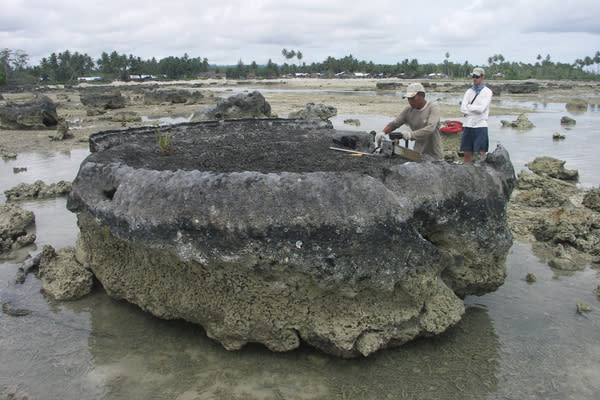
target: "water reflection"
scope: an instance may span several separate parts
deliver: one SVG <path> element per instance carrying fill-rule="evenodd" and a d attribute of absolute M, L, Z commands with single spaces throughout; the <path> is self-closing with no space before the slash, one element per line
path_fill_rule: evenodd
<path fill-rule="evenodd" d="M 1 315 L 2 326 L 14 331 L 25 330 L 24 334 L 11 338 L 1 338 L 3 365 L 1 382 L 6 388 L 10 381 L 33 398 L 94 399 L 146 399 L 150 398 L 197 399 L 317 399 L 376 398 L 411 399 L 420 397 L 481 399 L 496 391 L 500 344 L 487 311 L 481 308 L 470 308 L 461 322 L 442 336 L 417 341 L 398 349 L 381 352 L 367 359 L 342 360 L 305 348 L 289 353 L 273 353 L 260 346 L 248 346 L 240 351 L 230 353 L 208 338 L 201 328 L 183 322 L 158 320 L 131 305 L 113 300 L 100 290 L 78 302 L 56 304 L 38 295 L 36 301 L 25 304 L 36 311 L 30 316 L 19 319 Z"/>

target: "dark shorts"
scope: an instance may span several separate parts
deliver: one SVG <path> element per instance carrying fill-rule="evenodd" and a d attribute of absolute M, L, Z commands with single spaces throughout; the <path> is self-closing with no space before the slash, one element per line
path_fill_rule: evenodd
<path fill-rule="evenodd" d="M 460 151 L 477 153 L 480 152 L 487 152 L 489 147 L 488 128 L 486 127 L 480 127 L 476 128 L 468 127 L 464 127 L 461 140 Z"/>

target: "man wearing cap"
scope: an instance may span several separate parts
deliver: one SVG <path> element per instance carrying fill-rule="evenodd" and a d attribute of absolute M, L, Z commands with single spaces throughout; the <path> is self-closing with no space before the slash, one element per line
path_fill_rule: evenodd
<path fill-rule="evenodd" d="M 460 109 L 467 119 L 463 124 L 463 132 L 461 142 L 460 150 L 464 152 L 464 162 L 471 162 L 473 158 L 473 153 L 486 154 L 489 146 L 488 127 L 488 118 L 493 92 L 483 83 L 485 76 L 484 69 L 477 67 L 472 72 L 473 86 L 466 90 Z"/>
<path fill-rule="evenodd" d="M 415 141 L 414 150 L 425 155 L 429 155 L 436 160 L 443 160 L 444 157 L 440 132 L 440 110 L 439 105 L 435 102 L 425 100 L 425 91 L 423 85 L 419 83 L 412 83 L 408 85 L 406 93 L 403 97 L 408 99 L 408 104 L 394 120 L 387 124 L 383 131 L 376 135 L 376 147 L 380 146 L 383 137 L 401 126 L 405 124 L 412 130 L 410 132 L 402 132 L 403 139 Z"/>

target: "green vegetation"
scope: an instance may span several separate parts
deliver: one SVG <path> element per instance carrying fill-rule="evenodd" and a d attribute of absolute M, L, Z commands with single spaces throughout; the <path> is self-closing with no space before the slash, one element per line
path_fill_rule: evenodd
<path fill-rule="evenodd" d="M 38 66 L 27 66 L 29 56 L 21 50 L 0 49 L 0 84 L 14 84 L 33 83 L 41 81 L 64 83 L 75 83 L 79 77 L 95 76 L 107 81 L 151 78 L 156 79 L 195 79 L 222 73 L 231 79 L 241 79 L 250 77 L 263 78 L 273 78 L 298 74 L 332 77 L 338 74 L 368 73 L 372 76 L 391 76 L 411 78 L 422 78 L 432 74 L 440 74 L 450 78 L 465 79 L 475 66 L 469 62 L 457 63 L 451 61 L 450 53 L 446 52 L 441 63 L 420 64 L 417 59 L 405 59 L 391 65 L 360 61 L 351 55 L 338 59 L 330 57 L 321 62 L 309 64 L 302 62 L 303 56 L 301 50 L 288 50 L 284 48 L 281 53 L 285 60 L 281 66 L 269 59 L 267 64 L 260 66 L 254 61 L 247 65 L 241 60 L 234 66 L 211 66 L 206 58 L 192 58 L 185 54 L 181 57 L 168 57 L 158 60 L 154 58 L 146 60 L 130 55 L 103 52 L 100 58 L 94 61 L 90 56 L 76 52 L 72 53 L 68 50 L 42 58 Z M 508 61 L 499 53 L 488 58 L 488 65 L 484 65 L 488 79 L 496 76 L 508 79 L 555 79 L 596 80 L 600 79 L 600 51 L 596 51 L 595 55 L 575 60 L 572 64 L 552 62 L 550 55 L 543 57 L 538 54 L 536 64 Z M 298 64 L 286 62 L 295 58 Z"/>
<path fill-rule="evenodd" d="M 162 154 L 166 154 L 170 153 L 172 149 L 171 138 L 169 133 L 164 133 L 163 135 L 159 129 L 155 129 L 155 133 L 157 137 L 157 141 L 159 149 L 159 153 Z"/>

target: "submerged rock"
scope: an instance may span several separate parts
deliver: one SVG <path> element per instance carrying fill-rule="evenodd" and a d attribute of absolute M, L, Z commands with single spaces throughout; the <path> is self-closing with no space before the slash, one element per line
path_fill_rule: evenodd
<path fill-rule="evenodd" d="M 399 157 L 374 156 L 352 157 L 345 153 L 328 150 L 334 140 L 350 133 L 333 130 L 329 122 L 314 120 L 259 119 L 181 124 L 168 127 L 173 146 L 171 154 L 159 155 L 152 128 L 102 132 L 90 136 L 92 153 L 82 164 L 68 200 L 68 208 L 77 214 L 80 231 L 76 257 L 92 270 L 110 296 L 126 300 L 163 319 L 183 319 L 204 326 L 208 335 L 228 349 L 238 349 L 250 342 L 262 343 L 274 352 L 296 349 L 302 340 L 325 352 L 343 357 L 366 356 L 382 348 L 398 346 L 417 337 L 439 334 L 459 321 L 464 312 L 463 296 L 491 292 L 503 284 L 506 273 L 505 258 L 513 240 L 506 219 L 506 206 L 516 179 L 507 151 L 499 147 L 484 160 L 462 165 L 443 162 L 407 162 Z M 357 148 L 369 146 L 370 134 L 350 132 L 358 137 Z"/>

